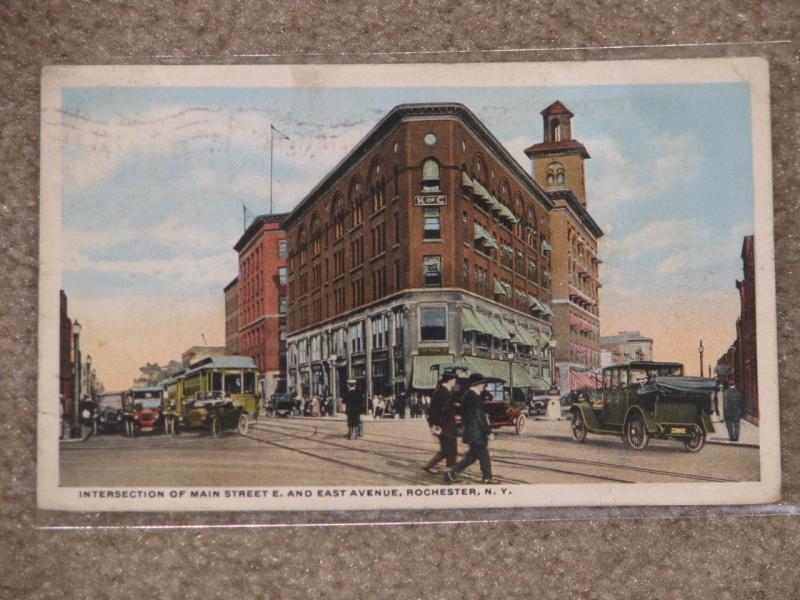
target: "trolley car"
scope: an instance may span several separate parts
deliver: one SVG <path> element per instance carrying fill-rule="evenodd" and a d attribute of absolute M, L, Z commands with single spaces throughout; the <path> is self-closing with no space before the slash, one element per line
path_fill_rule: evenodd
<path fill-rule="evenodd" d="M 164 421 L 164 431 L 174 436 L 182 430 L 206 430 L 216 437 L 226 429 L 236 429 L 242 434 L 246 433 L 251 420 L 258 419 L 259 399 L 256 390 L 257 370 L 253 358 L 241 356 L 212 356 L 191 365 L 190 369 L 162 382 L 165 392 L 166 415 Z"/>

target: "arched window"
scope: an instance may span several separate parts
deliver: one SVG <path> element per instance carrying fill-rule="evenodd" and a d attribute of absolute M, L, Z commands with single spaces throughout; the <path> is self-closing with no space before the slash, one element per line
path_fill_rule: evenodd
<path fill-rule="evenodd" d="M 351 227 L 355 227 L 361 224 L 363 220 L 363 198 L 360 193 L 361 191 L 361 185 L 355 178 L 351 183 L 348 200 L 350 205 L 351 213 Z"/>
<path fill-rule="evenodd" d="M 438 162 L 433 159 L 428 159 L 423 163 L 422 184 L 422 191 L 425 192 L 440 191 L 440 167 Z"/>
<path fill-rule="evenodd" d="M 342 196 L 337 192 L 332 202 L 331 217 L 334 223 L 334 239 L 338 240 L 344 235 L 344 218 L 342 202 Z"/>
<path fill-rule="evenodd" d="M 321 250 L 320 229 L 320 220 L 318 215 L 314 214 L 312 218 L 311 225 L 311 233 L 313 248 L 313 256 L 319 255 Z"/>
<path fill-rule="evenodd" d="M 548 165 L 546 169 L 546 182 L 548 186 L 561 185 L 565 184 L 564 168 L 562 164 L 558 162 L 553 162 Z"/>
<path fill-rule="evenodd" d="M 306 234 L 304 226 L 301 226 L 298 233 L 297 240 L 297 248 L 299 249 L 300 261 L 300 269 L 306 264 L 307 260 Z"/>

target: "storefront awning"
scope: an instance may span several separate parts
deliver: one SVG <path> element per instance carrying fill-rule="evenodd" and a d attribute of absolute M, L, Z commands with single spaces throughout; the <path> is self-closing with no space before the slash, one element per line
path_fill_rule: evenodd
<path fill-rule="evenodd" d="M 463 307 L 460 312 L 461 316 L 461 321 L 462 331 L 473 331 L 481 333 L 486 333 L 486 327 L 482 324 L 480 322 L 471 308 Z"/>
<path fill-rule="evenodd" d="M 514 377 L 513 384 L 515 388 L 520 387 L 528 387 L 543 391 L 549 390 L 550 385 L 543 378 L 532 375 L 526 367 L 520 364 L 515 363 L 513 367 L 513 375 Z"/>
<path fill-rule="evenodd" d="M 412 387 L 416 390 L 433 390 L 436 386 L 438 382 L 438 370 L 430 368 L 435 365 L 440 364 L 453 364 L 454 355 L 450 354 L 445 355 L 421 356 L 413 356 L 412 361 Z"/>
<path fill-rule="evenodd" d="M 519 343 L 529 346 L 535 346 L 537 342 L 536 341 L 526 328 L 518 325 L 515 329 L 516 329 L 516 338 Z"/>

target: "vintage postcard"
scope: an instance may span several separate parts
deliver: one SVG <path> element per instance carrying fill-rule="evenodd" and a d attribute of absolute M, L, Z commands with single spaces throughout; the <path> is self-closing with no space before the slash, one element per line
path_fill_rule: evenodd
<path fill-rule="evenodd" d="M 764 503 L 780 499 L 780 477 L 768 65 L 759 57 L 691 60 L 473 64 L 45 67 L 42 80 L 41 243 L 39 363 L 38 502 L 41 508 L 84 511 L 259 510 L 725 504 Z"/>

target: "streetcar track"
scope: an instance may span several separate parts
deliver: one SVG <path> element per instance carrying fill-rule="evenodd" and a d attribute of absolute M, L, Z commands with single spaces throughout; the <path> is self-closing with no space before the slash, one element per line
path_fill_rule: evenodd
<path fill-rule="evenodd" d="M 319 439 L 314 439 L 309 441 L 311 441 L 347 450 L 355 451 L 394 460 L 399 460 L 418 467 L 426 463 L 420 462 L 415 460 L 393 454 L 389 454 L 366 449 L 367 448 L 360 448 Z M 496 477 L 499 481 L 507 483 L 522 484 L 528 483 L 526 481 L 505 477 Z M 474 476 L 468 473 L 464 473 L 469 479 L 474 480 Z M 257 428 L 262 431 L 265 431 L 264 426 Z M 381 442 L 375 442 L 380 444 L 389 445 Z"/>
<path fill-rule="evenodd" d="M 733 479 L 671 471 L 667 470 L 584 459 L 554 456 L 546 454 L 510 449 L 504 449 L 491 456 L 494 461 L 527 468 L 535 468 L 541 470 L 550 470 L 563 473 L 630 483 L 635 482 L 598 475 L 558 469 L 554 467 L 549 468 L 538 465 L 528 465 L 521 463 L 516 463 L 507 459 L 523 460 L 522 459 L 569 463 L 579 465 L 599 467 L 624 471 L 631 471 L 700 481 L 717 482 L 734 482 L 739 481 Z M 371 432 L 369 435 L 407 441 L 405 437 L 383 433 Z M 388 442 L 374 442 L 376 443 L 409 449 L 408 444 L 392 444 Z M 304 423 L 297 422 L 292 425 L 306 427 L 311 426 Z"/>
<path fill-rule="evenodd" d="M 633 483 L 635 482 L 614 478 L 608 476 L 586 473 L 536 465 L 525 465 L 506 460 L 495 460 L 495 462 L 532 469 L 543 471 L 556 472 L 562 474 L 598 479 L 620 483 Z M 349 446 L 327 442 L 323 440 L 312 440 L 312 441 L 350 450 L 350 449 L 373 455 L 396 460 L 402 460 L 411 463 L 411 459 L 399 457 L 393 454 L 388 454 L 362 448 L 353 448 Z M 494 478 L 502 482 L 525 485 L 529 485 L 531 482 L 505 476 L 495 476 Z M 393 444 L 392 443 L 369 440 L 369 442 L 386 446 L 399 447 L 407 450 L 411 448 L 407 445 Z M 412 462 L 418 466 L 425 463 Z M 475 479 L 470 474 L 465 472 L 468 477 Z M 262 425 L 259 429 L 264 430 Z M 273 427 L 281 427 L 277 425 Z"/>
<path fill-rule="evenodd" d="M 353 464 L 339 459 L 319 455 L 311 452 L 254 436 L 249 433 L 243 436 L 258 442 L 270 445 L 324 461 L 329 462 L 357 470 L 370 473 L 416 485 L 428 485 L 424 482 L 421 482 L 381 471 L 360 465 Z M 307 438 L 301 438 L 297 436 L 300 439 L 313 441 L 319 443 L 326 443 L 322 440 L 313 440 L 314 435 Z M 253 429 L 258 429 L 264 431 L 261 427 L 253 427 Z M 313 433 L 316 434 L 316 426 Z M 345 445 L 340 447 L 348 448 Z"/>

